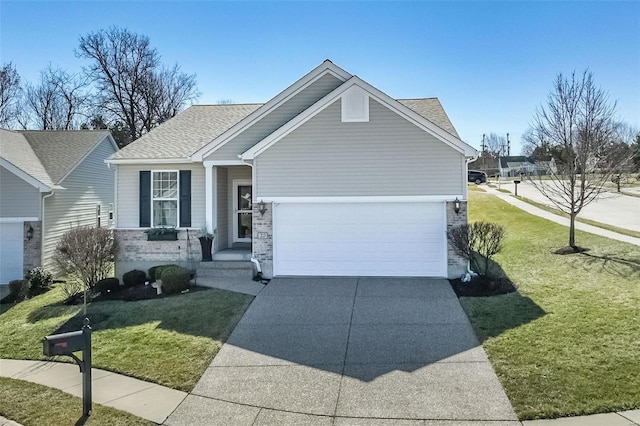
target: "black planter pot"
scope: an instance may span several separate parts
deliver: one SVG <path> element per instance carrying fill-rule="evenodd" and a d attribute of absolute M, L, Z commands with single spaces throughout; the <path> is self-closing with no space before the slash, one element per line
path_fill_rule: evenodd
<path fill-rule="evenodd" d="M 212 245 L 213 239 L 202 237 L 199 238 L 199 239 L 201 246 L 202 256 L 202 260 L 203 262 L 207 262 L 212 261 Z"/>

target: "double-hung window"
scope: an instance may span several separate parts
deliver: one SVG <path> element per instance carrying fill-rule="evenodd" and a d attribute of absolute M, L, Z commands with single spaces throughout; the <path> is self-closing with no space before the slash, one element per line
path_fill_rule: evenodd
<path fill-rule="evenodd" d="M 178 171 L 152 171 L 152 226 L 155 227 L 178 227 Z"/>

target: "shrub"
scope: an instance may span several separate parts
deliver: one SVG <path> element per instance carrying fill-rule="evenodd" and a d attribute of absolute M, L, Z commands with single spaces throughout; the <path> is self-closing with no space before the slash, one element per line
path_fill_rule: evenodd
<path fill-rule="evenodd" d="M 13 295 L 13 301 L 19 301 L 23 300 L 27 297 L 29 290 L 29 285 L 27 280 L 13 280 L 9 282 L 9 290 L 11 295 Z"/>
<path fill-rule="evenodd" d="M 116 278 L 106 278 L 97 282 L 95 287 L 97 291 L 103 294 L 111 293 L 115 293 L 119 292 L 121 288 L 119 280 Z"/>
<path fill-rule="evenodd" d="M 480 221 L 470 224 L 460 225 L 452 228 L 447 231 L 447 238 L 451 246 L 456 254 L 468 260 L 470 263 L 472 270 L 482 276 L 486 277 L 490 276 L 490 260 L 492 256 L 498 253 L 502 250 L 502 243 L 504 236 L 504 228 L 497 224 Z"/>
<path fill-rule="evenodd" d="M 180 266 L 179 265 L 171 264 L 167 264 L 165 265 L 161 265 L 155 266 L 149 269 L 149 274 L 150 282 L 154 282 L 160 279 L 161 279 L 162 270 L 172 267 Z"/>
<path fill-rule="evenodd" d="M 27 272 L 25 278 L 29 283 L 29 291 L 30 295 L 35 295 L 43 292 L 50 289 L 53 281 L 53 277 L 52 273 L 48 271 L 41 267 L 36 267 Z"/>
<path fill-rule="evenodd" d="M 79 227 L 66 232 L 57 245 L 53 258 L 56 264 L 64 274 L 84 285 L 92 290 L 97 282 L 108 277 L 111 273 L 118 249 L 118 245 L 113 235 L 113 231 L 107 228 Z"/>
<path fill-rule="evenodd" d="M 138 270 L 133 270 L 123 274 L 123 284 L 127 287 L 131 287 L 139 285 L 144 285 L 146 280 L 146 275 L 144 271 Z"/>
<path fill-rule="evenodd" d="M 83 283 L 75 279 L 70 279 L 72 280 L 67 280 L 60 284 L 63 291 L 66 295 L 68 300 L 72 300 L 73 296 L 74 296 L 82 292 L 84 289 Z"/>
<path fill-rule="evenodd" d="M 161 275 L 163 292 L 167 294 L 175 294 L 189 288 L 190 278 L 190 272 L 186 269 L 179 266 L 172 266 L 162 269 Z"/>

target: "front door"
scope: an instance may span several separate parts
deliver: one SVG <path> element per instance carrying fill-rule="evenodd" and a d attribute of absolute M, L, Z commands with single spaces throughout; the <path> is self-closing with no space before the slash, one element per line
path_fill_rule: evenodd
<path fill-rule="evenodd" d="M 233 180 L 233 227 L 232 231 L 234 243 L 241 242 L 251 242 L 252 232 L 252 191 L 251 180 Z"/>

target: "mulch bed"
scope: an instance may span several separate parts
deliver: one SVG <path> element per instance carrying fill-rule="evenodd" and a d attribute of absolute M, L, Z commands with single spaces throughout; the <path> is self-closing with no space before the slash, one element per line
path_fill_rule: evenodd
<path fill-rule="evenodd" d="M 170 297 L 163 293 L 163 294 L 158 295 L 156 289 L 150 285 L 138 285 L 130 287 L 124 287 L 119 291 L 100 294 L 90 299 L 90 302 L 98 302 L 111 300 L 136 301 L 165 298 L 163 297 Z M 81 304 L 83 303 L 83 293 L 79 293 L 72 298 L 64 301 L 64 304 L 70 305 Z M 189 293 L 206 290 L 207 288 L 192 285 L 188 291 Z"/>
<path fill-rule="evenodd" d="M 475 277 L 469 282 L 462 282 L 461 279 L 450 279 L 449 281 L 458 298 L 463 297 L 485 297 L 492 296 L 514 292 L 518 289 L 506 278 L 488 279 L 483 279 L 480 277 Z"/>

